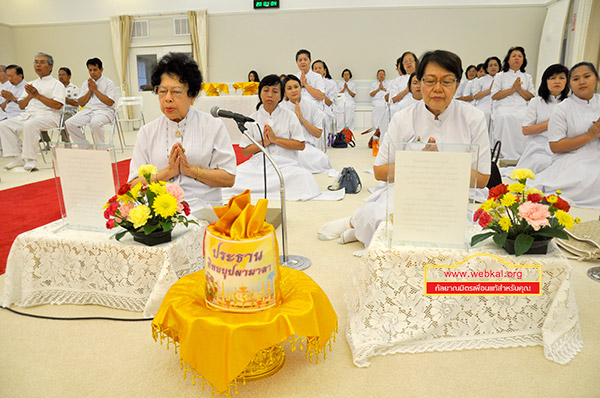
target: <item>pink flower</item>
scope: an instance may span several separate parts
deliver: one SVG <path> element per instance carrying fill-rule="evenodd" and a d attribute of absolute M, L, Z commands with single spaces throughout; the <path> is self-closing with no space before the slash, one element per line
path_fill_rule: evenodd
<path fill-rule="evenodd" d="M 492 218 L 488 213 L 483 211 L 479 217 L 479 225 L 482 227 L 487 227 L 490 222 L 491 222 Z"/>
<path fill-rule="evenodd" d="M 534 203 L 527 201 L 519 206 L 519 216 L 523 218 L 532 226 L 535 231 L 539 230 L 543 226 L 548 226 L 549 222 L 548 217 L 552 216 L 551 215 L 547 206 L 538 203 Z"/>
<path fill-rule="evenodd" d="M 166 187 L 167 192 L 169 193 L 176 198 L 179 203 L 183 198 L 184 196 L 184 192 L 183 190 L 179 185 L 175 184 L 167 184 Z"/>
<path fill-rule="evenodd" d="M 131 209 L 132 209 L 135 207 L 134 203 L 130 203 L 132 202 L 128 203 L 127 203 L 120 206 L 119 209 L 120 214 L 123 219 L 127 218 L 128 215 Z"/>

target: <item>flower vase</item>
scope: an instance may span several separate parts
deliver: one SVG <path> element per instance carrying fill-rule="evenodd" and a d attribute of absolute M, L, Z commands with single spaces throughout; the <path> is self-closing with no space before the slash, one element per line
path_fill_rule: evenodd
<path fill-rule="evenodd" d="M 544 239 L 534 240 L 532 246 L 523 254 L 546 254 L 548 247 L 549 243 L 553 238 L 542 238 Z M 503 247 L 505 251 L 509 254 L 515 254 L 515 239 L 507 238 Z"/>
<path fill-rule="evenodd" d="M 132 234 L 134 241 L 150 246 L 158 245 L 159 244 L 169 242 L 173 239 L 171 235 L 172 230 L 166 231 L 161 230 L 157 230 L 147 235 L 142 231 L 141 232 L 137 231 L 128 231 Z"/>

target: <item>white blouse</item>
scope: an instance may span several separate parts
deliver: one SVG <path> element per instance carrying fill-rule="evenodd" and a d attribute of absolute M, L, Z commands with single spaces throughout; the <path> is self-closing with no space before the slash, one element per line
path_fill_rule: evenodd
<path fill-rule="evenodd" d="M 491 164 L 491 156 L 487 125 L 483 112 L 469 104 L 461 101 L 453 100 L 445 111 L 436 120 L 433 114 L 426 108 L 425 104 L 421 101 L 395 114 L 391 119 L 388 131 L 384 136 L 377 156 L 374 163 L 375 167 L 395 163 L 396 142 L 427 142 L 430 137 L 434 137 L 437 143 L 452 143 L 475 144 L 479 145 L 478 172 L 485 174 L 490 174 Z"/>
<path fill-rule="evenodd" d="M 492 84 L 491 96 L 493 96 L 500 91 L 510 89 L 513 85 L 516 79 L 520 77 L 521 83 L 521 87 L 535 95 L 535 93 L 532 76 L 520 71 L 515 71 L 510 69 L 506 72 L 500 72 L 495 75 L 493 85 Z M 517 92 L 515 92 L 510 95 L 502 99 L 496 101 L 497 106 L 512 105 L 526 105 L 527 101 Z"/>
<path fill-rule="evenodd" d="M 576 137 L 587 132 L 591 125 L 600 118 L 600 94 L 594 94 L 592 98 L 588 101 L 581 99 L 574 95 L 570 96 L 559 104 L 555 106 L 549 121 L 547 135 L 550 142 L 556 142 L 564 138 L 571 138 Z M 600 142 L 597 138 L 572 152 L 581 151 L 600 150 Z"/>
<path fill-rule="evenodd" d="M 138 133 L 130 166 L 129 181 L 138 176 L 137 170 L 141 165 L 152 164 L 160 170 L 167 167 L 170 151 L 175 143 L 179 143 L 183 146 L 188 162 L 192 165 L 207 169 L 221 169 L 232 175 L 236 175 L 236 157 L 226 128 L 222 120 L 213 117 L 209 114 L 190 107 L 187 116 L 179 123 L 173 122 L 164 115 L 141 127 Z M 185 191 L 185 199 L 200 199 L 209 204 L 216 205 L 222 205 L 221 188 L 207 185 L 183 174 L 180 174 L 171 181 L 179 185 Z"/>
<path fill-rule="evenodd" d="M 248 124 L 248 132 L 256 141 L 261 142 L 261 136 L 256 124 L 257 122 L 259 126 L 264 135 L 264 128 L 267 123 L 270 126 L 277 137 L 304 142 L 305 140 L 301 125 L 296 115 L 288 110 L 281 106 L 283 102 L 281 102 L 271 114 L 264 110 L 264 105 L 260 106 L 259 110 L 252 114 L 250 117 L 255 119 L 256 123 Z M 286 157 L 298 161 L 298 151 L 286 148 L 272 143 L 265 148 L 270 155 Z M 253 143 L 244 135 L 240 141 L 240 147 L 245 148 Z"/>

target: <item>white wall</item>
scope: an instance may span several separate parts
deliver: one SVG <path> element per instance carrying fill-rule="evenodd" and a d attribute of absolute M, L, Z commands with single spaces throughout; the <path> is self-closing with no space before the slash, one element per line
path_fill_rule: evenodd
<path fill-rule="evenodd" d="M 11 60 L 14 60 L 16 55 L 14 50 L 14 46 L 12 30 L 10 26 L 6 25 L 0 23 L 0 64 L 7 65 L 11 63 Z"/>
<path fill-rule="evenodd" d="M 270 13 L 274 10 L 253 10 L 251 0 L 127 0 L 96 0 L 92 1 L 72 0 L 7 0 L 2 2 L 0 17 L 0 22 L 12 25 L 57 23 L 70 22 L 108 20 L 110 16 L 125 14 L 160 13 L 175 13 L 179 11 L 206 9 L 210 14 L 218 13 L 243 12 L 252 11 L 258 14 Z M 537 5 L 549 3 L 549 0 L 496 0 L 490 1 L 472 0 L 299 0 L 281 0 L 281 10 L 312 10 L 332 8 L 351 8 L 358 7 L 367 8 L 393 6 L 442 6 L 455 5 L 459 6 L 500 5 Z"/>

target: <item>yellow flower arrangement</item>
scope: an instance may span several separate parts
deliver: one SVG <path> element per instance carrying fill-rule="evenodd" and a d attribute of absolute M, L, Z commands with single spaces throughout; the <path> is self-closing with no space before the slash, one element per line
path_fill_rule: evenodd
<path fill-rule="evenodd" d="M 143 165 L 138 170 L 138 175 L 144 180 L 132 186 L 128 184 L 123 185 L 119 190 L 104 206 L 104 215 L 107 220 L 106 226 L 109 230 L 119 225 L 126 229 L 116 234 L 117 241 L 128 232 L 137 232 L 148 235 L 156 231 L 162 231 L 167 232 L 172 230 L 176 224 L 181 223 L 187 227 L 189 223 L 198 224 L 193 220 L 188 220 L 186 216 L 190 214 L 189 205 L 183 199 L 184 194 L 182 188 L 175 184 L 168 184 L 163 181 L 152 182 L 151 177 L 157 173 L 157 168 L 152 165 Z"/>

